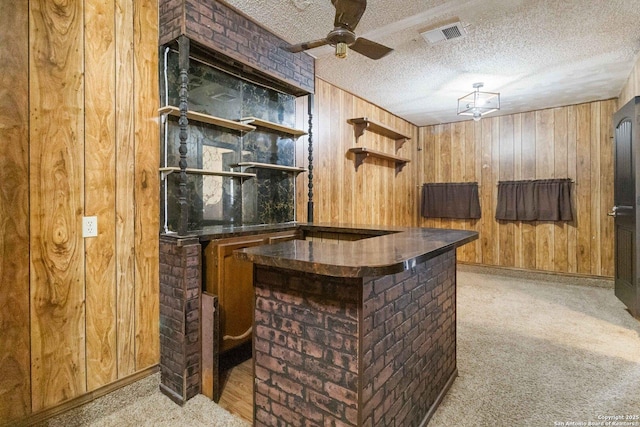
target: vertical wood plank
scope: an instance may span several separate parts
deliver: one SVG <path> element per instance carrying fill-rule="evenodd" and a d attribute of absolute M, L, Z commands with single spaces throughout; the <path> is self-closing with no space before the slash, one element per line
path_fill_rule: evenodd
<path fill-rule="evenodd" d="M 343 127 L 347 125 L 346 120 L 343 120 L 341 116 L 343 113 L 341 106 L 341 91 L 334 86 L 330 86 L 329 99 L 330 110 L 328 127 L 332 135 L 338 136 L 342 134 Z M 342 177 L 342 170 L 336 162 L 332 168 L 332 178 L 329 182 L 329 188 L 330 194 L 341 195 Z M 339 222 L 342 211 L 342 197 L 335 197 L 329 205 L 330 219 L 331 222 Z M 332 138 L 333 152 L 338 156 L 342 151 L 342 141 L 338 137 Z"/>
<path fill-rule="evenodd" d="M 481 208 L 481 218 L 491 214 L 491 206 L 485 205 L 482 199 L 482 190 L 484 186 L 483 177 L 483 159 L 482 152 L 483 148 L 482 143 L 482 128 L 480 122 L 472 121 L 474 146 L 475 154 L 475 177 L 479 184 L 479 193 Z M 475 229 L 479 234 L 479 238 L 475 240 L 476 263 L 482 263 L 482 243 L 481 239 L 482 225 L 482 220 L 475 220 Z"/>
<path fill-rule="evenodd" d="M 85 215 L 98 217 L 98 237 L 85 239 L 86 336 L 87 388 L 92 391 L 117 379 L 115 247 L 115 66 L 114 23 L 115 6 L 113 1 L 100 2 L 87 2 L 84 12 L 85 34 Z"/>
<path fill-rule="evenodd" d="M 31 412 L 30 394 L 31 390 L 30 368 L 29 289 L 29 98 L 28 60 L 29 50 L 29 19 L 28 2 L 17 2 L 2 0 L 0 4 L 0 44 L 6 48 L 0 50 L 0 134 L 3 152 L 0 156 L 0 252 L 0 321 L 2 332 L 0 336 L 0 384 L 0 422 L 7 423 L 23 418 Z"/>
<path fill-rule="evenodd" d="M 590 256 L 590 274 L 597 275 L 601 275 L 601 251 L 602 245 L 598 243 L 601 242 L 601 172 L 600 168 L 601 154 L 601 136 L 600 128 L 601 122 L 600 109 L 601 103 L 590 103 L 590 122 L 591 126 L 590 133 L 590 151 L 591 155 L 590 160 L 590 187 L 591 191 L 590 210 L 591 232 L 591 241 L 597 243 L 591 245 Z"/>
<path fill-rule="evenodd" d="M 496 184 L 494 181 L 492 171 L 493 156 L 492 151 L 493 147 L 492 140 L 492 126 L 493 122 L 490 120 L 480 120 L 481 130 L 482 160 L 482 174 L 481 176 L 482 184 L 480 192 L 481 204 L 484 208 L 481 220 L 481 228 L 480 237 L 481 241 L 482 263 L 489 265 L 495 265 L 495 260 L 493 254 L 494 225 L 495 221 L 491 215 L 484 215 L 487 209 L 491 212 L 495 211 L 493 196 L 494 191 L 492 187 Z"/>
<path fill-rule="evenodd" d="M 491 205 L 492 213 L 490 219 L 492 221 L 494 245 L 491 247 L 492 253 L 492 265 L 500 265 L 500 255 L 502 248 L 500 247 L 499 230 L 499 225 L 495 220 L 495 208 L 497 205 L 497 185 L 500 174 L 500 124 L 501 122 L 499 117 L 492 117 L 488 120 L 492 121 L 491 128 L 491 133 L 490 137 L 491 141 L 491 153 L 492 153 L 490 170 L 491 174 Z"/>
<path fill-rule="evenodd" d="M 522 180 L 522 114 L 514 114 L 514 128 L 513 133 L 514 137 L 513 148 L 513 157 L 514 165 L 513 180 Z M 514 263 L 515 267 L 520 268 L 524 268 L 524 252 L 522 244 L 522 222 L 516 222 L 514 225 L 514 252 L 515 256 Z"/>
<path fill-rule="evenodd" d="M 390 182 L 391 201 L 391 206 L 393 213 L 391 224 L 395 224 L 407 226 L 412 226 L 412 214 L 415 201 L 415 193 L 416 183 L 412 181 L 416 178 L 417 172 L 418 156 L 415 155 L 416 151 L 417 137 L 405 142 L 405 143 L 397 152 L 398 155 L 406 158 L 411 155 L 414 160 L 410 163 L 405 165 L 403 169 L 407 173 L 401 173 L 396 177 L 395 186 L 393 181 Z M 409 135 L 412 133 L 404 121 L 397 119 L 396 123 L 400 131 Z M 401 190 L 406 188 L 406 192 Z"/>
<path fill-rule="evenodd" d="M 134 36 L 133 27 L 133 0 L 116 0 L 115 15 L 115 63 L 116 67 L 115 86 L 116 90 L 115 105 L 115 116 L 116 138 L 115 144 L 116 168 L 115 208 L 116 216 L 116 282 L 117 332 L 117 370 L 118 378 L 123 378 L 135 372 L 135 201 L 134 197 L 135 185 L 134 109 L 134 60 L 131 45 Z"/>
<path fill-rule="evenodd" d="M 319 88 L 316 89 L 318 96 L 318 103 L 324 107 L 319 109 L 318 121 L 319 119 L 317 153 L 318 166 L 316 173 L 318 187 L 314 186 L 317 190 L 318 222 L 330 222 L 331 218 L 331 176 L 330 178 L 331 170 L 332 155 L 336 149 L 333 146 L 334 141 L 331 137 L 331 109 L 326 106 L 330 106 L 331 92 L 331 86 L 323 81 Z"/>
<path fill-rule="evenodd" d="M 353 161 L 350 160 L 346 154 L 348 149 L 351 148 L 354 135 L 352 126 L 346 122 L 346 118 L 342 117 L 343 125 L 341 129 L 341 136 L 339 137 L 340 145 L 339 159 L 336 163 L 342 174 L 342 180 L 341 197 L 343 204 L 340 221 L 347 223 L 354 223 L 355 210 L 354 201 L 357 196 L 354 187 L 354 173 L 355 173 Z M 353 117 L 354 99 L 353 95 L 342 92 L 343 101 L 342 106 L 348 118 Z"/>
<path fill-rule="evenodd" d="M 53 3 L 41 0 L 30 2 L 30 169 L 31 325 L 32 371 L 32 410 L 37 411 L 82 394 L 86 391 L 85 344 L 85 308 L 83 242 L 81 234 L 81 220 L 84 202 L 83 195 L 84 130 L 83 123 L 83 51 L 82 2 Z"/>
<path fill-rule="evenodd" d="M 393 191 L 395 179 L 395 163 L 389 162 L 383 173 L 380 192 L 383 196 L 381 203 L 383 207 L 381 221 L 382 224 L 391 225 L 394 217 L 393 196 Z M 384 147 L 383 151 L 395 154 L 395 141 L 389 138 L 384 138 L 382 141 Z M 391 123 L 391 127 L 398 128 L 396 120 L 392 115 L 385 111 L 380 115 L 384 123 Z"/>
<path fill-rule="evenodd" d="M 540 110 L 536 112 L 536 179 L 548 179 L 553 178 L 554 168 L 554 164 L 553 153 L 554 121 L 553 109 Z M 537 222 L 536 227 L 536 268 L 543 270 L 552 270 L 554 261 L 553 223 L 545 222 Z"/>
<path fill-rule="evenodd" d="M 568 135 L 567 121 L 568 117 L 568 108 L 557 108 L 552 110 L 554 114 L 554 172 L 553 176 L 556 178 L 568 178 L 568 145 L 567 141 Z M 566 222 L 556 222 L 554 225 L 554 271 L 568 271 L 568 238 L 567 234 L 568 226 Z"/>
<path fill-rule="evenodd" d="M 614 186 L 614 141 L 612 131 L 613 126 L 612 117 L 616 110 L 616 103 L 614 99 L 601 103 L 600 136 L 600 170 L 601 188 L 600 195 L 601 201 L 600 205 L 601 231 L 600 239 L 601 245 L 601 268 L 600 275 L 605 276 L 613 276 L 615 272 L 614 267 L 614 222 L 612 217 L 607 216 L 607 214 L 614 204 L 613 192 Z"/>
<path fill-rule="evenodd" d="M 353 174 L 355 183 L 354 202 L 355 211 L 354 216 L 356 223 L 366 223 L 367 211 L 372 208 L 368 204 L 367 193 L 368 189 L 364 169 L 365 165 L 361 165 L 356 171 L 355 166 L 355 155 L 350 152 L 349 157 L 351 164 L 350 168 Z M 356 97 L 354 100 L 354 116 L 359 117 L 366 116 L 366 103 L 361 99 Z M 355 145 L 355 136 L 353 140 Z"/>
<path fill-rule="evenodd" d="M 437 136 L 439 136 L 437 144 L 439 148 L 439 154 L 438 152 L 440 167 L 438 170 L 437 182 L 452 182 L 452 147 L 451 143 L 452 139 L 452 124 L 445 124 L 441 126 L 442 132 Z M 452 228 L 452 220 L 444 218 L 440 220 L 440 228 Z"/>
<path fill-rule="evenodd" d="M 473 121 L 461 122 L 461 136 L 463 140 L 460 145 L 463 152 L 462 174 L 461 179 L 462 182 L 477 182 L 475 158 L 475 145 Z M 476 248 L 475 241 L 462 247 L 463 261 L 476 263 Z M 475 230 L 476 220 L 464 220 L 464 229 L 471 230 Z"/>
<path fill-rule="evenodd" d="M 365 160 L 364 164 L 360 166 L 358 173 L 362 173 L 365 178 L 366 188 L 367 192 L 362 195 L 364 206 L 366 206 L 366 215 L 363 223 L 370 225 L 378 223 L 379 221 L 381 206 L 380 201 L 381 197 L 379 189 L 380 178 L 383 168 L 387 166 L 387 162 L 382 159 L 372 157 Z M 380 140 L 381 136 L 372 132 L 366 132 L 361 139 L 362 146 L 372 147 L 375 150 L 381 150 Z M 377 113 L 378 109 L 366 102 L 366 117 L 370 117 L 376 120 L 380 120 Z"/>
<path fill-rule="evenodd" d="M 465 134 L 466 130 L 464 122 L 452 123 L 451 133 L 452 132 L 451 144 L 452 158 L 451 162 L 452 170 L 451 180 L 454 182 L 465 182 L 465 168 L 466 162 L 465 158 L 466 152 L 465 145 L 466 139 Z M 468 251 L 468 245 L 465 245 L 457 249 L 457 255 L 459 260 L 467 260 L 469 256 Z M 459 220 L 453 220 L 451 224 L 452 228 L 459 229 L 466 229 L 469 221 L 461 219 Z"/>
<path fill-rule="evenodd" d="M 424 183 L 430 183 L 435 182 L 435 148 L 434 135 L 435 131 L 434 127 L 429 127 L 427 128 L 421 128 L 419 131 L 421 141 L 423 145 L 422 158 L 422 170 L 423 182 L 420 183 L 420 190 L 422 193 L 422 187 Z M 433 220 L 421 217 L 421 222 L 422 226 L 433 227 Z"/>
<path fill-rule="evenodd" d="M 522 114 L 522 128 L 521 171 L 523 180 L 536 179 L 536 112 L 528 112 Z M 535 224 L 528 222 L 521 222 L 523 260 L 522 267 L 526 269 L 536 269 L 536 251 L 537 253 Z"/>
<path fill-rule="evenodd" d="M 157 363 L 159 359 L 159 278 L 158 267 L 159 245 L 159 178 L 158 174 L 159 158 L 157 147 L 159 136 L 157 113 L 159 98 L 157 79 L 158 73 L 158 53 L 157 49 L 158 31 L 158 5 L 156 1 L 148 0 L 136 0 L 134 4 L 134 40 L 135 144 L 135 228 L 136 248 L 135 252 L 136 272 L 135 284 L 136 290 L 136 371 Z"/>
<path fill-rule="evenodd" d="M 576 126 L 576 164 L 577 172 L 576 185 L 577 193 L 576 197 L 577 223 L 577 273 L 591 274 L 591 220 L 589 211 L 591 207 L 591 173 L 590 169 L 591 163 L 591 154 L 590 156 L 591 145 L 590 104 L 581 104 L 577 106 Z"/>
<path fill-rule="evenodd" d="M 499 117 L 500 124 L 499 147 L 498 157 L 499 159 L 499 180 L 505 181 L 514 179 L 514 139 L 513 135 L 514 129 L 513 115 Z M 498 236 L 500 240 L 499 263 L 502 266 L 515 266 L 515 224 L 511 221 L 498 221 L 499 234 Z"/>
<path fill-rule="evenodd" d="M 567 232 L 567 272 L 572 273 L 577 273 L 577 218 L 578 214 L 577 209 L 577 193 L 580 184 L 577 178 L 577 110 L 576 106 L 570 106 L 566 108 L 567 110 L 567 169 L 568 177 L 573 180 L 572 191 L 572 207 L 574 211 L 574 219 L 569 225 Z"/>
<path fill-rule="evenodd" d="M 451 171 L 451 175 L 449 179 L 453 182 L 464 182 L 465 170 L 464 172 L 465 160 L 465 152 L 464 148 L 465 138 L 465 129 L 464 122 L 459 122 L 451 124 L 451 131 L 450 154 L 451 158 L 450 163 Z"/>

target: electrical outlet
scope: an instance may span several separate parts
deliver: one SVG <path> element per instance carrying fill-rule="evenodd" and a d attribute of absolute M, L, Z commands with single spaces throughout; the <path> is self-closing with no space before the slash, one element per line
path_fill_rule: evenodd
<path fill-rule="evenodd" d="M 97 216 L 91 216 L 89 217 L 83 217 L 83 230 L 82 228 L 84 238 L 91 237 L 95 237 L 98 235 L 98 231 Z"/>

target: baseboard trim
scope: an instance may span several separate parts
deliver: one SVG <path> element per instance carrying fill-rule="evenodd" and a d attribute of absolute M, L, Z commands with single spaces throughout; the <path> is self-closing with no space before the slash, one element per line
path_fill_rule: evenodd
<path fill-rule="evenodd" d="M 610 289 L 614 289 L 614 281 L 613 277 L 585 275 L 569 273 L 538 270 L 531 270 L 513 267 L 497 266 L 482 264 L 470 263 L 458 261 L 457 264 L 460 271 L 484 274 L 492 274 L 510 277 L 516 277 L 527 280 L 535 280 L 574 285 L 581 286 L 597 287 Z"/>
<path fill-rule="evenodd" d="M 38 423 L 67 411 L 85 404 L 121 388 L 136 382 L 159 371 L 159 365 L 154 365 L 143 370 L 104 386 L 100 388 L 69 400 L 50 408 L 45 409 L 31 414 L 25 418 L 11 422 L 6 426 L 29 426 Z"/>
<path fill-rule="evenodd" d="M 187 399 L 177 393 L 166 386 L 164 384 L 160 383 L 159 387 L 160 391 L 175 403 L 181 406 L 183 406 Z"/>
<path fill-rule="evenodd" d="M 433 416 L 447 393 L 458 375 L 457 367 L 447 381 L 445 385 L 441 391 L 436 398 L 434 402 L 430 407 L 427 413 L 418 427 L 425 427 Z"/>

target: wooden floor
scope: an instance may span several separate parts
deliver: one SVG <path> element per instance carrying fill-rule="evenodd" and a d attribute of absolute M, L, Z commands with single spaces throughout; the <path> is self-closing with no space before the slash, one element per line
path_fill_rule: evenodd
<path fill-rule="evenodd" d="M 250 359 L 221 373 L 222 393 L 218 404 L 231 413 L 253 424 L 253 360 Z"/>

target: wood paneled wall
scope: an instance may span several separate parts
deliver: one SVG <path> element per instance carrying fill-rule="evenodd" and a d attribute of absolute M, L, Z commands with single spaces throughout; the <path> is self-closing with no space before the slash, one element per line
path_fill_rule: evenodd
<path fill-rule="evenodd" d="M 313 178 L 314 222 L 332 222 L 412 226 L 416 224 L 422 158 L 418 157 L 418 127 L 356 96 L 338 88 L 320 79 L 316 79 L 316 93 L 314 97 L 313 137 Z M 346 120 L 359 117 L 369 117 L 412 137 L 395 154 L 395 141 L 368 131 L 356 141 L 353 126 Z M 386 160 L 367 158 L 356 172 L 355 168 L 354 155 L 346 150 L 355 146 L 368 148 L 412 159 L 396 176 L 394 164 Z M 297 205 L 296 218 L 300 221 L 307 221 L 308 174 L 300 174 L 297 183 Z M 308 129 L 307 97 L 297 99 L 297 127 Z M 308 138 L 299 138 L 296 150 L 297 164 L 308 168 Z"/>
<path fill-rule="evenodd" d="M 2 49 L 0 132 L 4 152 L 0 158 L 0 281 L 0 424 L 9 423 L 97 390 L 158 363 L 159 357 L 158 318 L 158 246 L 159 216 L 158 195 L 158 125 L 157 2 L 149 0 L 111 0 L 103 2 L 14 2 L 2 0 L 0 40 L 11 49 Z M 82 216 L 98 216 L 98 237 L 82 238 Z"/>
<path fill-rule="evenodd" d="M 606 214 L 613 202 L 613 163 L 611 118 L 617 107 L 616 99 L 511 115 L 488 117 L 478 122 L 469 121 L 418 128 L 366 101 L 317 78 L 313 125 L 313 168 L 314 222 L 341 222 L 472 229 L 479 231 L 480 239 L 459 249 L 461 261 L 506 267 L 600 276 L 613 276 L 613 222 Z M 570 223 L 553 223 L 499 222 L 494 219 L 498 180 L 565 178 L 574 179 L 573 203 L 576 219 Z M 424 219 L 419 214 L 420 186 L 427 182 L 462 182 L 477 181 L 480 185 L 482 219 L 474 221 Z M 367 116 L 414 136 L 397 153 L 412 160 L 396 177 L 393 165 L 383 160 L 368 159 L 355 171 L 353 157 L 346 150 L 353 146 L 362 146 L 390 153 L 394 153 L 393 140 L 367 132 L 356 142 L 348 118 Z M 307 217 L 307 174 L 300 174 L 297 184 L 297 219 L 304 222 Z M 299 138 L 297 149 L 297 164 L 308 166 L 307 138 Z M 307 129 L 306 98 L 298 100 L 298 126 Z"/>
<path fill-rule="evenodd" d="M 620 93 L 618 98 L 619 102 L 618 103 L 619 107 L 623 106 L 634 97 L 640 95 L 640 56 L 639 56 L 627 80 Z"/>
<path fill-rule="evenodd" d="M 29 130 L 28 75 L 28 2 L 14 2 L 10 0 L 0 0 L 0 43 L 3 47 L 0 51 L 0 144 L 2 151 L 0 158 L 0 373 L 0 422 L 20 418 L 27 412 L 30 405 L 30 368 L 29 289 L 29 156 L 28 135 Z"/>
<path fill-rule="evenodd" d="M 478 122 L 471 121 L 420 128 L 420 138 L 424 145 L 424 167 L 423 176 L 425 182 L 453 182 L 478 181 L 480 188 L 482 219 L 473 221 L 459 220 L 421 219 L 420 226 L 471 229 L 479 231 L 479 241 L 459 249 L 460 260 L 497 266 L 601 276 L 613 276 L 613 220 L 605 214 L 613 205 L 613 159 L 612 116 L 617 106 L 616 100 L 608 100 L 518 114 L 484 118 Z M 525 222 L 495 221 L 495 212 L 498 180 L 564 178 L 574 179 L 572 196 L 575 220 L 571 222 Z"/>

